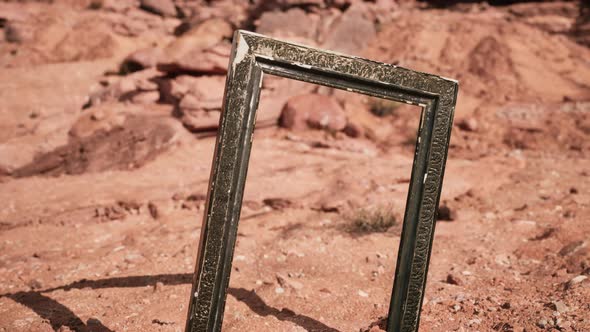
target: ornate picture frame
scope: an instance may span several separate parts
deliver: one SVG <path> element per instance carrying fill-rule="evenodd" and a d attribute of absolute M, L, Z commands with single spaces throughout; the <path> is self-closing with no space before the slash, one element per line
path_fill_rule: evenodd
<path fill-rule="evenodd" d="M 393 290 L 390 303 L 387 330 L 391 332 L 418 332 L 421 307 L 424 294 L 438 206 L 440 197 L 458 88 L 457 81 L 392 65 L 286 42 L 238 29 L 234 34 L 233 45 L 226 82 L 223 107 L 216 143 L 195 271 L 188 312 L 186 332 L 220 331 L 222 323 L 243 196 L 263 73 L 270 74 L 420 106 L 422 109 L 397 261 Z"/>

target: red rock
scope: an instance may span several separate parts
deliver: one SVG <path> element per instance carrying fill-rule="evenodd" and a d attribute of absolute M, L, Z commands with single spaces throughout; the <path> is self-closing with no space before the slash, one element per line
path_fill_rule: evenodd
<path fill-rule="evenodd" d="M 17 43 L 21 43 L 32 40 L 34 36 L 34 27 L 26 22 L 18 21 L 8 21 L 4 27 L 4 39 L 8 42 Z"/>
<path fill-rule="evenodd" d="M 285 276 L 279 273 L 276 273 L 276 276 L 277 282 L 282 288 L 286 289 L 301 290 L 304 286 L 302 283 Z"/>
<path fill-rule="evenodd" d="M 316 36 L 319 22 L 319 16 L 306 13 L 306 12 L 299 8 L 294 8 L 284 12 L 278 11 L 269 11 L 263 13 L 256 23 L 257 28 L 256 31 L 260 33 L 280 37 L 301 37 L 314 40 Z"/>
<path fill-rule="evenodd" d="M 310 5 L 321 6 L 325 5 L 325 1 L 323 0 L 281 0 L 280 3 L 285 6 L 299 6 Z"/>
<path fill-rule="evenodd" d="M 194 133 L 199 132 L 215 130 L 218 128 L 219 124 L 220 116 L 220 112 L 216 111 L 193 110 L 184 112 L 181 118 L 182 124 L 190 131 Z"/>
<path fill-rule="evenodd" d="M 207 49 L 196 49 L 172 61 L 165 61 L 157 65 L 159 70 L 170 73 L 185 73 L 208 74 L 226 74 L 231 50 L 231 45 L 228 43 L 222 43 Z"/>
<path fill-rule="evenodd" d="M 590 20 L 586 19 L 587 20 L 579 20 L 579 24 L 577 21 L 576 23 L 572 30 L 572 34 L 578 43 L 585 46 L 590 46 Z M 590 9 L 585 11 L 590 12 Z"/>
<path fill-rule="evenodd" d="M 97 0 L 100 2 L 101 8 L 102 9 L 108 11 L 117 12 L 121 13 L 122 12 L 126 12 L 134 8 L 136 8 L 137 5 L 136 0 Z"/>
<path fill-rule="evenodd" d="M 180 100 L 180 109 L 204 109 L 208 110 L 215 109 L 221 109 L 222 101 L 224 92 L 225 78 L 224 76 L 204 76 L 196 77 L 185 75 L 176 77 L 172 92 L 174 97 Z"/>
<path fill-rule="evenodd" d="M 182 72 L 209 73 L 225 73 L 231 49 L 229 43 L 222 41 L 231 39 L 233 29 L 229 23 L 224 20 L 218 19 L 209 19 L 189 30 L 165 47 L 161 60 L 158 64 L 158 69 L 162 71 L 175 73 Z"/>
<path fill-rule="evenodd" d="M 33 138 L 28 138 L 27 140 L 13 141 L 0 143 L 0 176 L 10 174 L 17 169 L 32 162 L 35 156 L 38 152 L 36 147 L 33 144 L 37 143 L 39 145 L 46 142 Z"/>
<path fill-rule="evenodd" d="M 363 328 L 360 329 L 360 332 L 382 332 L 386 330 L 387 321 L 387 317 L 380 317 L 378 320 L 372 323 L 367 327 Z"/>
<path fill-rule="evenodd" d="M 282 198 L 279 197 L 275 198 L 267 198 L 262 201 L 265 205 L 270 207 L 275 210 L 283 210 L 293 206 L 293 202 L 286 198 Z"/>
<path fill-rule="evenodd" d="M 140 6 L 141 8 L 148 11 L 162 16 L 175 17 L 177 16 L 177 12 L 175 4 L 172 0 L 140 0 Z"/>
<path fill-rule="evenodd" d="M 540 16 L 536 16 L 527 18 L 523 21 L 527 24 L 537 27 L 550 33 L 554 33 L 555 34 L 559 33 L 564 34 L 569 33 L 572 28 L 571 20 L 567 17 L 560 15 L 544 15 Z"/>
<path fill-rule="evenodd" d="M 89 96 L 88 106 L 95 106 L 108 101 L 128 99 L 137 91 L 154 91 L 158 90 L 158 84 L 152 81 L 159 75 L 159 72 L 154 69 L 147 69 L 135 72 L 122 77 L 112 83 L 107 82 L 107 86 Z"/>
<path fill-rule="evenodd" d="M 156 220 L 159 219 L 160 215 L 158 208 L 156 204 L 150 201 L 147 206 L 151 217 Z M 156 288 L 160 290 L 162 289 L 163 285 L 160 281 L 159 284 L 160 284 L 159 286 L 157 282 L 155 289 Z"/>
<path fill-rule="evenodd" d="M 18 43 L 33 39 L 34 33 L 34 27 L 32 23 L 33 19 L 26 11 L 16 6 L 12 6 L 5 4 L 0 9 L 0 26 L 3 22 L 4 34 L 4 41 Z"/>
<path fill-rule="evenodd" d="M 374 326 L 368 331 L 371 332 L 383 332 L 386 331 L 382 329 L 378 326 Z"/>
<path fill-rule="evenodd" d="M 308 94 L 317 89 L 317 86 L 303 82 L 290 79 L 281 78 L 276 76 L 267 76 L 263 81 L 263 87 L 260 98 L 257 114 L 257 126 L 274 125 L 278 124 L 282 109 L 289 99 L 296 95 Z"/>
<path fill-rule="evenodd" d="M 325 42 L 323 46 L 329 49 L 350 54 L 357 54 L 365 48 L 372 39 L 376 36 L 377 32 L 373 22 L 372 14 L 364 3 L 355 3 L 331 24 L 325 36 Z"/>
<path fill-rule="evenodd" d="M 459 128 L 465 131 L 475 132 L 478 128 L 478 123 L 476 119 L 474 118 L 467 118 L 459 120 L 457 124 Z"/>
<path fill-rule="evenodd" d="M 118 34 L 125 36 L 134 37 L 138 36 L 149 29 L 148 23 L 140 20 L 124 20 L 121 22 L 119 22 L 113 25 L 113 31 Z"/>
<path fill-rule="evenodd" d="M 157 80 L 159 88 L 161 99 L 162 102 L 170 104 L 176 104 L 181 100 L 188 90 L 188 87 L 182 85 L 175 79 L 162 78 Z"/>
<path fill-rule="evenodd" d="M 497 80 L 502 79 L 496 76 L 498 72 L 507 73 L 513 73 L 514 71 L 512 60 L 510 54 L 510 50 L 506 44 L 492 36 L 487 36 L 480 40 L 479 42 L 471 52 L 468 65 L 468 69 L 470 72 L 483 78 L 484 77 L 488 79 Z"/>
<path fill-rule="evenodd" d="M 88 93 L 96 83 L 95 81 L 107 67 L 104 63 L 85 63 L 69 63 L 22 67 L 18 68 L 3 68 L 0 72 L 0 89 L 2 93 L 2 105 L 0 111 L 3 120 L 0 124 L 0 173 L 8 173 L 32 161 L 35 155 L 52 150 L 68 142 L 68 131 L 75 120 L 83 104 L 87 101 Z M 0 3 L 0 14 L 3 9 Z"/>
<path fill-rule="evenodd" d="M 347 121 L 345 113 L 339 103 L 333 98 L 329 96 L 314 94 L 306 94 L 291 98 L 287 102 L 282 111 L 279 123 L 283 127 L 298 130 L 309 128 L 326 129 L 332 131 L 338 131 L 342 130 L 346 127 Z"/>
<path fill-rule="evenodd" d="M 158 61 L 162 55 L 162 50 L 158 48 L 146 48 L 134 52 L 127 56 L 123 61 L 121 67 L 121 71 L 126 72 L 131 72 L 147 68 L 154 67 L 157 65 Z"/>
<path fill-rule="evenodd" d="M 154 77 L 143 77 L 145 78 L 136 79 L 135 84 L 137 91 L 156 91 L 158 90 L 158 86 L 156 82 L 153 80 L 157 79 Z"/>
<path fill-rule="evenodd" d="M 364 135 L 364 131 L 363 127 L 358 124 L 349 122 L 343 130 L 345 134 L 351 137 L 356 138 L 360 137 Z"/>
<path fill-rule="evenodd" d="M 140 104 L 152 104 L 158 102 L 160 95 L 158 91 L 147 91 L 143 92 L 139 92 L 135 94 L 130 98 L 133 103 Z"/>
<path fill-rule="evenodd" d="M 202 22 L 209 19 L 214 18 L 222 19 L 230 23 L 235 27 L 244 26 L 250 16 L 250 12 L 252 8 L 248 1 L 238 0 L 224 1 L 209 1 L 206 6 L 196 1 L 189 1 L 177 2 L 177 5 L 187 19 L 179 26 L 177 28 L 175 32 L 177 35 L 181 34 Z"/>
<path fill-rule="evenodd" d="M 68 133 L 69 136 L 73 138 L 80 139 L 91 136 L 98 131 L 103 131 L 107 132 L 117 127 L 121 127 L 125 120 L 126 114 L 140 110 L 135 106 L 131 105 L 127 106 L 123 106 L 117 103 L 106 103 L 99 106 L 93 107 L 85 110 L 73 124 Z"/>
<path fill-rule="evenodd" d="M 113 57 L 118 49 L 118 42 L 105 28 L 105 26 L 97 25 L 94 22 L 81 20 L 67 31 L 64 38 L 59 41 L 51 52 L 56 61 L 72 61 L 93 60 Z"/>
<path fill-rule="evenodd" d="M 440 221 L 453 221 L 457 219 L 457 212 L 453 209 L 448 206 L 444 201 L 439 207 L 437 216 L 437 220 Z"/>
<path fill-rule="evenodd" d="M 462 279 L 457 276 L 457 275 L 449 273 L 447 276 L 446 281 L 446 283 L 453 285 L 462 286 L 463 284 L 463 283 Z"/>
<path fill-rule="evenodd" d="M 217 44 L 225 38 L 231 38 L 233 34 L 233 29 L 230 23 L 222 19 L 212 18 L 204 21 L 189 30 L 180 36 L 183 41 L 190 40 L 191 47 L 199 47 L 206 48 Z"/>
<path fill-rule="evenodd" d="M 25 177 L 35 175 L 81 174 L 88 172 L 96 172 L 115 169 L 130 169 L 139 167 L 155 158 L 175 142 L 179 128 L 178 122 L 166 116 L 156 115 L 144 115 L 128 114 L 121 125 L 115 127 L 108 131 L 98 130 L 83 138 L 72 138 L 67 144 L 49 152 L 37 155 L 32 162 L 14 171 L 12 175 L 16 177 Z"/>
<path fill-rule="evenodd" d="M 193 95 L 189 94 L 185 94 L 180 101 L 179 106 L 181 110 L 192 109 L 202 109 L 201 106 L 199 99 Z"/>

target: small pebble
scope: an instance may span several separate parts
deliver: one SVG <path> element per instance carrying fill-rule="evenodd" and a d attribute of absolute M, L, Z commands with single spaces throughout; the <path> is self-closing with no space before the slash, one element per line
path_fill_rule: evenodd
<path fill-rule="evenodd" d="M 569 309 L 568 307 L 563 301 L 559 300 L 560 301 L 555 301 L 551 303 L 552 308 L 558 312 L 560 313 L 564 313 L 568 311 L 569 311 Z"/>
<path fill-rule="evenodd" d="M 156 284 L 154 286 L 154 292 L 161 292 L 163 290 L 164 286 L 165 285 L 161 282 L 156 282 Z"/>
<path fill-rule="evenodd" d="M 453 274 L 448 274 L 446 279 L 446 283 L 459 286 L 463 285 L 463 281 L 457 276 Z"/>
<path fill-rule="evenodd" d="M 157 206 L 152 202 L 148 202 L 148 209 L 150 214 L 153 219 L 158 219 L 159 217 L 159 212 Z"/>
<path fill-rule="evenodd" d="M 580 275 L 573 278 L 566 283 L 565 286 L 566 289 L 569 289 L 576 285 L 581 283 L 585 280 L 589 278 L 588 277 L 583 275 Z"/>
<path fill-rule="evenodd" d="M 546 328 L 548 326 L 548 322 L 547 319 L 543 318 L 541 319 L 537 322 L 537 326 L 541 328 Z"/>

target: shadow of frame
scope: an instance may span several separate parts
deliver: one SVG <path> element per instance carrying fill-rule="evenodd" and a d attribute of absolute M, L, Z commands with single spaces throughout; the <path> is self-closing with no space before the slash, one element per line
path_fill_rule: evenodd
<path fill-rule="evenodd" d="M 112 288 L 129 288 L 150 286 L 160 282 L 166 285 L 191 284 L 193 275 L 189 273 L 184 274 L 166 274 L 122 277 L 93 280 L 84 279 L 62 286 L 36 291 L 20 292 L 0 295 L 0 297 L 6 297 L 29 308 L 42 318 L 48 321 L 52 328 L 57 331 L 64 326 L 74 331 L 89 332 L 114 332 L 96 319 L 90 319 L 85 323 L 69 308 L 44 294 L 59 290 L 65 290 L 89 288 L 93 289 Z M 305 315 L 298 314 L 286 308 L 280 310 L 268 305 L 255 291 L 242 288 L 229 288 L 227 292 L 237 300 L 246 304 L 256 314 L 262 316 L 273 316 L 282 321 L 288 321 L 298 325 L 308 331 L 327 332 L 339 332 L 339 330 L 330 327 L 317 320 Z"/>

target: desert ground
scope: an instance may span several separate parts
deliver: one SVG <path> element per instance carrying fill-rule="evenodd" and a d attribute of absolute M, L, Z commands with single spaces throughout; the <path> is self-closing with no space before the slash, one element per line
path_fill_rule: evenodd
<path fill-rule="evenodd" d="M 241 29 L 456 79 L 460 86 L 420 326 L 420 331 L 590 331 L 590 7 L 586 1 L 493 1 L 229 0 L 85 0 L 5 1 L 0 3 L 0 331 L 184 331 L 233 31 Z M 388 309 L 420 114 L 420 108 L 267 75 L 263 84 L 223 326 L 223 331 L 382 331 Z"/>

